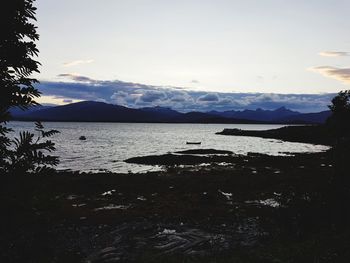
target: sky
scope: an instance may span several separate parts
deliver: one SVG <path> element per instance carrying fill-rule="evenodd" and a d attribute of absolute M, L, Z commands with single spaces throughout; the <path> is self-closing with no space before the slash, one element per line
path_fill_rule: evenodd
<path fill-rule="evenodd" d="M 350 0 L 296 0 L 292 1 L 272 0 L 129 0 L 36 0 L 39 38 L 38 45 L 40 53 L 38 60 L 42 63 L 41 72 L 37 77 L 41 82 L 39 88 L 44 93 L 41 101 L 61 104 L 89 99 L 135 107 L 160 105 L 185 110 L 191 108 L 200 110 L 256 107 L 256 102 L 249 103 L 241 97 L 249 97 L 272 102 L 264 108 L 279 106 L 288 99 L 294 98 L 295 102 L 288 101 L 294 108 L 304 111 L 314 111 L 326 108 L 329 98 L 338 92 L 350 88 L 350 20 L 348 16 Z M 174 98 L 168 94 L 182 91 Z M 296 100 L 301 97 L 308 100 Z"/>

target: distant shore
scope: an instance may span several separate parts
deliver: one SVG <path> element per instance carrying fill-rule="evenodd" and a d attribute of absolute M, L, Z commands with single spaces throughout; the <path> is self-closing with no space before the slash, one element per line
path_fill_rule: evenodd
<path fill-rule="evenodd" d="M 276 129 L 264 130 L 260 131 L 252 130 L 230 129 L 225 129 L 220 132 L 215 133 L 221 135 L 244 136 L 260 137 L 263 138 L 276 139 L 293 142 L 307 143 L 316 144 L 330 145 L 334 142 L 328 131 L 325 126 L 321 125 L 308 125 L 304 126 L 288 126 Z"/>

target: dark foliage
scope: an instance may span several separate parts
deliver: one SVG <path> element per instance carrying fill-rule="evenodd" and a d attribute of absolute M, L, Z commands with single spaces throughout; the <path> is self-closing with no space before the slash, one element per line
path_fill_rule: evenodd
<path fill-rule="evenodd" d="M 39 63 L 32 58 L 38 55 L 38 50 L 36 47 L 35 41 L 39 39 L 39 35 L 37 34 L 35 25 L 31 23 L 31 20 L 36 20 L 35 15 L 36 8 L 33 5 L 33 0 L 8 0 L 2 4 L 0 17 L 1 21 L 0 56 L 0 84 L 1 88 L 0 95 L 0 120 L 4 121 L 8 119 L 8 110 L 10 107 L 17 106 L 24 109 L 37 104 L 34 100 L 35 97 L 39 97 L 40 93 L 33 85 L 38 80 L 28 77 L 34 72 L 39 72 L 38 68 Z"/>
<path fill-rule="evenodd" d="M 349 184 L 344 183 L 348 177 L 349 173 L 348 170 L 348 166 L 350 159 L 350 89 L 345 91 L 341 91 L 337 96 L 332 99 L 332 104 L 328 107 L 331 109 L 332 113 L 331 117 L 327 120 L 327 124 L 332 133 L 332 135 L 336 138 L 336 142 L 334 146 L 334 156 L 336 168 L 337 170 L 335 180 L 338 195 L 344 195 L 344 193 L 348 191 Z M 343 197 L 340 196 L 338 199 Z"/>
<path fill-rule="evenodd" d="M 347 91 L 343 91 L 339 92 L 337 96 L 332 99 L 332 104 L 328 106 L 332 112 L 332 114 L 327 121 L 328 126 L 329 126 L 334 134 L 338 137 L 348 137 L 350 133 L 350 90 L 345 90 Z"/>
<path fill-rule="evenodd" d="M 23 110 L 39 104 L 34 99 L 40 96 L 40 92 L 33 85 L 39 81 L 30 77 L 32 73 L 39 72 L 38 66 L 41 64 L 32 58 L 38 55 L 38 51 L 35 42 L 40 38 L 36 31 L 36 26 L 31 22 L 36 20 L 35 15 L 36 9 L 33 4 L 34 0 L 7 0 L 2 3 L 0 10 L 0 86 L 0 171 L 17 170 L 39 170 L 47 165 L 57 165 L 57 157 L 45 156 L 42 151 L 54 151 L 54 144 L 50 141 L 41 142 L 42 138 L 48 137 L 58 132 L 52 131 L 47 132 L 43 130 L 43 126 L 39 123 L 36 124 L 36 129 L 41 135 L 34 141 L 34 134 L 27 132 L 22 132 L 19 138 L 11 141 L 7 135 L 11 130 L 4 126 L 10 117 L 9 109 L 13 107 L 17 107 Z"/>
<path fill-rule="evenodd" d="M 51 170 L 50 166 L 54 166 L 58 164 L 58 157 L 44 154 L 43 151 L 53 152 L 55 149 L 54 143 L 47 139 L 55 134 L 60 133 L 56 130 L 45 131 L 43 125 L 39 122 L 34 123 L 36 127 L 35 129 L 38 134 L 36 137 L 33 133 L 26 131 L 21 132 L 19 137 L 11 141 L 13 145 L 12 149 L 8 150 L 8 151 L 4 159 L 5 163 L 4 168 L 6 172 L 13 173 L 17 174 L 25 172 L 41 172 Z"/>

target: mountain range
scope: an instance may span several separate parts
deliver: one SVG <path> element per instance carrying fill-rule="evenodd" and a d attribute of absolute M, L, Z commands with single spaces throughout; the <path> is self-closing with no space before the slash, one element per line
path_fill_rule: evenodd
<path fill-rule="evenodd" d="M 164 107 L 151 107 L 135 109 L 117 105 L 100 102 L 90 101 L 84 101 L 82 102 L 74 103 L 61 106 L 41 106 L 32 108 L 27 111 L 22 111 L 18 109 L 13 109 L 10 111 L 14 120 L 35 121 L 35 120 L 48 121 L 65 121 L 88 122 L 153 122 L 176 123 L 282 123 L 307 124 L 324 123 L 330 115 L 330 111 L 324 111 L 316 113 L 302 113 L 282 107 L 275 110 L 266 110 L 262 109 L 235 111 L 234 110 L 221 112 L 216 111 L 204 112 L 193 112 L 183 113 Z"/>

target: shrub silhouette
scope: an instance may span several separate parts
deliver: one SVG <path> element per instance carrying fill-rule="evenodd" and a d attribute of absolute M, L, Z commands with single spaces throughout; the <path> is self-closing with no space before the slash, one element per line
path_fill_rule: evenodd
<path fill-rule="evenodd" d="M 13 144 L 13 149 L 8 151 L 8 154 L 6 155 L 6 159 L 5 171 L 12 173 L 37 172 L 42 172 L 47 171 L 53 169 L 49 166 L 54 166 L 58 164 L 58 159 L 56 156 L 46 155 L 42 152 L 45 151 L 51 152 L 55 150 L 54 142 L 46 139 L 59 132 L 57 130 L 53 130 L 45 131 L 43 125 L 39 122 L 34 123 L 36 127 L 35 130 L 39 133 L 35 138 L 34 134 L 27 131 L 20 132 L 19 138 L 16 138 L 10 142 L 14 143 Z"/>

